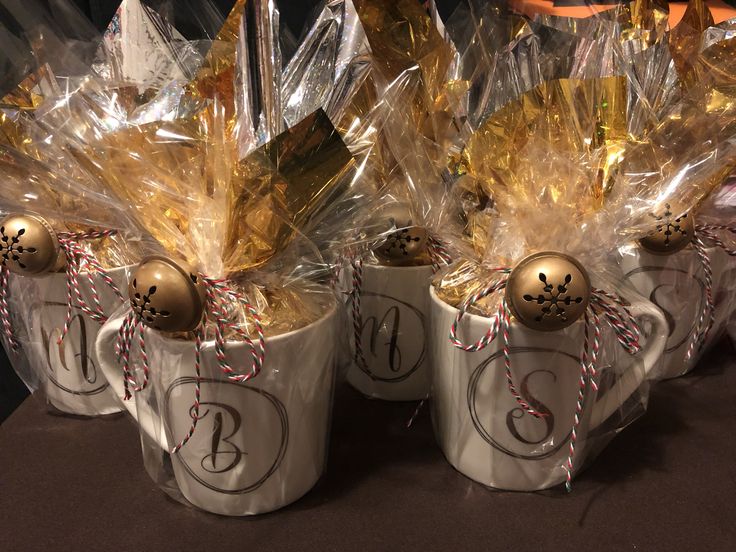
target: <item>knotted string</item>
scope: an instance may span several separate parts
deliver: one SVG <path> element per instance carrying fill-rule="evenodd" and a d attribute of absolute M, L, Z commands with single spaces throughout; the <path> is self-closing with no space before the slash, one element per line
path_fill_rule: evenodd
<path fill-rule="evenodd" d="M 696 226 L 692 243 L 704 274 L 704 290 L 705 300 L 687 349 L 686 360 L 690 360 L 694 355 L 696 351 L 701 349 L 706 343 L 714 322 L 715 304 L 713 289 L 713 276 L 710 256 L 705 241 L 709 242 L 720 248 L 727 254 L 731 256 L 736 256 L 736 250 L 728 247 L 714 232 L 721 231 L 726 231 L 736 234 L 736 227 L 725 225 L 713 225 L 705 224 Z"/>
<path fill-rule="evenodd" d="M 206 340 L 208 323 L 213 324 L 215 340 L 215 355 L 220 369 L 230 381 L 242 383 L 254 378 L 261 372 L 265 359 L 265 337 L 261 320 L 257 310 L 239 293 L 229 286 L 227 280 L 212 278 L 199 274 L 205 289 L 205 306 L 201 320 L 195 331 L 194 398 L 192 406 L 189 410 L 192 422 L 188 431 L 184 438 L 172 448 L 171 453 L 175 454 L 190 441 L 197 427 L 201 402 L 201 370 L 203 345 Z M 145 334 L 143 322 L 139 315 L 131 308 L 127 314 L 119 331 L 115 347 L 119 362 L 123 364 L 125 395 L 126 401 L 131 397 L 129 387 L 136 391 L 142 391 L 147 386 L 149 371 L 148 361 L 145 351 Z M 236 333 L 247 345 L 250 351 L 252 362 L 249 372 L 241 374 L 236 372 L 229 363 L 226 351 L 227 335 L 228 331 Z M 136 334 L 141 352 L 143 368 L 143 381 L 139 386 L 130 371 L 130 351 Z M 233 316 L 234 304 L 240 304 L 252 318 L 257 339 L 253 340 Z"/>
<path fill-rule="evenodd" d="M 584 340 L 580 356 L 580 373 L 579 384 L 567 458 L 564 467 L 566 474 L 566 488 L 570 492 L 579 429 L 586 401 L 586 394 L 588 387 L 598 392 L 597 373 L 602 332 L 601 319 L 605 320 L 612 328 L 619 342 L 629 354 L 636 354 L 642 349 L 639 340 L 642 331 L 622 298 L 616 294 L 592 287 L 590 300 L 584 315 Z M 546 414 L 537 411 L 524 399 L 515 386 L 512 372 L 510 338 L 510 313 L 505 296 L 501 301 L 496 312 L 491 318 L 490 326 L 486 334 L 474 343 L 466 344 L 458 336 L 458 326 L 470 308 L 482 299 L 506 288 L 511 270 L 506 267 L 496 267 L 491 271 L 500 275 L 485 287 L 465 300 L 461 306 L 449 332 L 449 339 L 454 346 L 466 352 L 476 352 L 482 350 L 492 343 L 502 333 L 502 350 L 507 387 L 516 401 L 524 411 L 537 418 L 543 418 Z"/>
<path fill-rule="evenodd" d="M 106 238 L 118 234 L 115 230 L 82 232 L 78 233 L 58 233 L 58 241 L 66 259 L 66 283 L 67 293 L 66 304 L 67 310 L 61 335 L 56 342 L 61 345 L 70 329 L 75 306 L 99 324 L 106 322 L 107 318 L 98 293 L 95 276 L 99 276 L 121 301 L 125 300 L 121 292 L 109 274 L 102 266 L 93 254 L 89 253 L 80 245 L 80 241 Z M 7 300 L 9 271 L 4 264 L 0 268 L 0 317 L 6 339 L 13 351 L 18 349 L 18 343 L 14 335 Z M 85 272 L 93 304 L 89 306 L 83 297 L 79 280 L 82 272 Z M 76 297 L 77 305 L 73 304 Z"/>
<path fill-rule="evenodd" d="M 93 254 L 89 253 L 78 243 L 83 240 L 101 239 L 118 234 L 113 230 L 79 233 L 58 233 L 59 244 L 66 258 L 67 312 L 62 332 L 57 342 L 60 346 L 69 331 L 73 317 L 74 306 L 74 297 L 77 301 L 77 307 L 92 319 L 100 324 L 104 324 L 107 318 L 98 293 L 95 277 L 97 274 L 103 281 L 115 294 L 121 302 L 124 300 L 121 292 L 109 274 L 102 266 Z M 82 294 L 79 279 L 81 272 L 86 272 L 87 280 L 93 305 L 89 307 Z"/>
<path fill-rule="evenodd" d="M 436 236 L 430 235 L 428 239 L 428 252 L 432 261 L 433 270 L 435 274 L 444 267 L 450 265 L 452 261 L 452 258 L 443 241 Z"/>
<path fill-rule="evenodd" d="M 132 399 L 131 389 L 136 392 L 144 390 L 148 384 L 150 371 L 149 360 L 146 351 L 144 325 L 141 317 L 133 309 L 129 309 L 118 331 L 118 335 L 115 344 L 115 350 L 118 363 L 122 364 L 124 392 L 124 401 Z M 139 384 L 131 370 L 131 357 L 132 343 L 137 336 L 138 340 L 139 352 L 143 374 L 143 381 Z"/>

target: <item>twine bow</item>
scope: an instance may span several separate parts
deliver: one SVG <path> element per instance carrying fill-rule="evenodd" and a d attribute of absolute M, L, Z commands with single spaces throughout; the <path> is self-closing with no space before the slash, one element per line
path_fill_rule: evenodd
<path fill-rule="evenodd" d="M 725 225 L 712 225 L 704 224 L 696 226 L 692 242 L 704 274 L 704 287 L 705 301 L 689 344 L 686 355 L 686 360 L 689 361 L 694 355 L 696 350 L 700 350 L 706 343 L 714 322 L 715 304 L 713 289 L 713 277 L 711 261 L 705 240 L 720 248 L 728 255 L 736 257 L 736 250 L 729 247 L 714 233 L 718 231 L 727 231 L 736 235 L 736 227 Z"/>
<path fill-rule="evenodd" d="M 78 233 L 58 233 L 58 241 L 66 259 L 66 305 L 67 309 L 62 332 L 57 341 L 60 346 L 69 332 L 73 318 L 73 312 L 75 307 L 100 324 L 106 322 L 107 318 L 99 296 L 95 276 L 99 276 L 121 301 L 125 300 L 121 292 L 106 270 L 102 266 L 93 254 L 89 253 L 80 245 L 80 241 L 99 239 L 113 236 L 118 233 L 114 230 Z M 12 327 L 8 304 L 8 292 L 9 270 L 4 264 L 0 268 L 0 317 L 6 340 L 13 351 L 17 351 L 19 346 Z M 80 276 L 82 272 L 86 273 L 92 304 L 88 304 L 81 293 Z M 73 304 L 76 297 L 77 305 Z"/>
<path fill-rule="evenodd" d="M 566 488 L 570 492 L 578 432 L 586 400 L 586 394 L 588 387 L 598 392 L 597 372 L 602 336 L 602 319 L 611 327 L 621 345 L 629 354 L 637 354 L 641 349 L 640 341 L 641 330 L 625 302 L 619 295 L 592 287 L 589 305 L 584 314 L 584 340 L 580 356 L 580 373 L 577 398 L 567 458 L 564 467 L 566 474 Z M 496 267 L 491 270 L 500 276 L 484 288 L 464 301 L 450 329 L 449 338 L 454 346 L 466 352 L 477 352 L 491 344 L 500 333 L 502 337 L 502 350 L 507 387 L 511 394 L 522 409 L 534 417 L 541 418 L 547 415 L 534 409 L 519 392 L 514 382 L 510 349 L 510 313 L 505 296 L 501 301 L 496 313 L 491 317 L 491 324 L 486 334 L 472 344 L 465 344 L 458 336 L 458 325 L 471 307 L 486 296 L 505 290 L 512 269 L 505 267 Z"/>
<path fill-rule="evenodd" d="M 227 280 L 212 278 L 199 274 L 205 289 L 205 306 L 201 321 L 195 330 L 195 360 L 194 367 L 195 377 L 194 402 L 189 410 L 192 420 L 190 427 L 185 437 L 172 448 L 171 453 L 175 454 L 185 446 L 193 436 L 200 418 L 199 414 L 201 401 L 201 370 L 203 343 L 206 339 L 208 324 L 211 323 L 214 329 L 215 355 L 220 369 L 230 381 L 242 383 L 254 378 L 261 372 L 265 358 L 265 339 L 262 323 L 257 310 L 239 293 L 229 286 Z M 143 322 L 139 315 L 131 308 L 126 315 L 119 330 L 115 346 L 118 362 L 122 364 L 124 376 L 125 400 L 129 400 L 131 397 L 130 388 L 137 392 L 146 388 L 150 375 L 149 361 L 145 351 L 145 334 Z M 250 371 L 246 373 L 237 373 L 229 363 L 226 351 L 227 335 L 228 331 L 235 332 L 248 346 L 252 360 Z M 233 316 L 233 305 L 241 305 L 252 318 L 257 339 L 253 340 Z M 130 353 L 135 337 L 139 344 L 143 374 L 143 380 L 139 385 L 130 368 Z"/>
<path fill-rule="evenodd" d="M 109 288 L 113 291 L 120 301 L 124 301 L 123 295 L 108 273 L 101 265 L 94 255 L 84 250 L 78 241 L 107 238 L 117 234 L 114 230 L 79 233 L 59 233 L 58 238 L 60 246 L 65 255 L 66 261 L 67 312 L 62 332 L 57 343 L 61 345 L 69 330 L 73 317 L 74 297 L 76 297 L 79 309 L 101 325 L 108 321 L 100 300 L 94 275 L 97 274 Z M 82 296 L 79 280 L 80 273 L 86 271 L 87 279 L 93 306 L 89 306 Z"/>

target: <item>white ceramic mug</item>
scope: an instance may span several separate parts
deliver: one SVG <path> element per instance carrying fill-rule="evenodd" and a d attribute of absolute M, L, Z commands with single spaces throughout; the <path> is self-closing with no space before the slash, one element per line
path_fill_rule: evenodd
<path fill-rule="evenodd" d="M 483 350 L 471 353 L 456 348 L 449 340 L 450 329 L 459 310 L 444 302 L 430 289 L 432 316 L 432 336 L 433 410 L 436 436 L 448 461 L 463 474 L 487 486 L 506 490 L 535 491 L 561 484 L 566 478 L 565 464 L 576 405 L 580 374 L 580 353 L 583 343 L 584 323 L 581 319 L 562 331 L 542 332 L 529 329 L 512 319 L 510 332 L 512 371 L 516 386 L 525 400 L 545 416 L 537 419 L 523 410 L 507 388 L 501 339 L 497 339 Z M 599 393 L 588 388 L 582 421 L 579 427 L 574 466 L 582 466 L 597 430 L 635 394 L 659 359 L 666 340 L 666 321 L 655 305 L 642 301 L 633 304 L 630 309 L 637 319 L 652 322 L 643 351 L 634 357 L 625 352 L 615 338 L 605 340 L 601 352 Z M 467 313 L 458 325 L 458 336 L 469 342 L 485 334 L 491 321 L 487 318 Z M 615 355 L 616 362 L 611 366 L 605 364 Z"/>
<path fill-rule="evenodd" d="M 236 516 L 270 512 L 295 501 L 309 491 L 321 476 L 325 465 L 334 378 L 336 309 L 335 305 L 319 320 L 301 329 L 266 339 L 266 359 L 261 373 L 246 383 L 231 383 L 218 367 L 213 341 L 205 342 L 202 355 L 200 420 L 191 440 L 171 457 L 176 484 L 185 498 L 195 506 L 214 513 Z M 158 401 L 153 404 L 125 402 L 147 436 L 166 447 L 183 439 L 191 425 L 190 409 L 194 399 L 194 342 L 170 338 L 159 332 L 146 329 L 146 343 L 151 365 L 151 381 Z M 118 392 L 122 392 L 122 374 L 114 353 L 114 343 L 123 317 L 121 312 L 103 326 L 96 345 L 102 368 Z M 242 341 L 227 345 L 227 355 L 232 367 L 241 374 L 249 372 L 251 359 L 248 347 Z"/>
<path fill-rule="evenodd" d="M 123 410 L 121 402 L 112 390 L 100 368 L 95 349 L 95 342 L 101 326 L 75 305 L 70 328 L 61 345 L 57 342 L 62 333 L 67 313 L 67 280 L 65 272 L 56 272 L 32 281 L 27 277 L 15 278 L 19 292 L 28 298 L 26 323 L 30 342 L 30 361 L 44 374 L 39 374 L 42 387 L 50 404 L 60 411 L 68 414 L 90 416 L 111 414 Z M 114 292 L 99 276 L 94 275 L 101 304 L 106 314 L 112 313 L 122 302 Z M 128 266 L 109 270 L 109 275 L 123 293 L 127 288 Z M 79 275 L 81 293 L 87 305 L 92 303 L 86 272 Z M 25 292 L 24 287 L 35 286 L 33 292 Z M 77 301 L 74 295 L 74 305 Z"/>
<path fill-rule="evenodd" d="M 362 327 L 360 336 L 365 364 L 355 359 L 355 334 L 352 324 L 348 328 L 353 359 L 347 373 L 347 381 L 356 389 L 366 396 L 387 400 L 404 401 L 424 399 L 429 393 L 431 376 L 428 363 L 429 301 L 427 286 L 433 274 L 432 265 L 399 267 L 364 264 L 360 301 L 362 318 Z M 348 317 L 352 323 L 352 311 L 348 311 Z M 350 310 L 352 306 L 348 300 L 347 306 Z"/>
<path fill-rule="evenodd" d="M 665 379 L 681 376 L 692 370 L 704 352 L 724 334 L 736 297 L 736 262 L 719 248 L 708 248 L 707 252 L 711 260 L 715 306 L 712 328 L 703 347 L 697 347 L 690 359 L 685 358 L 705 302 L 705 285 L 702 267 L 696 253 L 691 247 L 670 255 L 655 255 L 634 244 L 630 244 L 619 250 L 623 279 L 629 282 L 643 295 L 648 298 L 662 310 L 668 323 L 669 335 L 661 367 L 655 372 L 654 377 Z"/>

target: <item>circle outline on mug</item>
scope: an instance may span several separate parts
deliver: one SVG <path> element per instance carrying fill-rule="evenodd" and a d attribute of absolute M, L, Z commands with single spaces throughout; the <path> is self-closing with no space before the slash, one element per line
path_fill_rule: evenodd
<path fill-rule="evenodd" d="M 385 383 L 399 383 L 405 381 L 417 371 L 426 359 L 427 355 L 427 341 L 426 336 L 427 326 L 424 314 L 420 309 L 409 303 L 388 295 L 370 291 L 364 291 L 360 294 L 364 297 L 376 297 L 390 300 L 406 307 L 415 313 L 420 322 L 421 328 L 421 334 L 423 341 L 422 348 L 418 359 L 411 369 L 404 374 L 393 378 L 386 378 L 376 375 L 359 361 L 354 361 L 354 364 L 364 373 L 374 381 Z M 363 332 L 367 326 L 366 320 L 363 320 L 363 324 L 361 328 L 361 340 Z"/>
<path fill-rule="evenodd" d="M 57 327 L 52 329 L 51 333 L 47 334 L 44 328 L 40 327 L 48 369 L 47 374 L 48 379 L 55 387 L 64 392 L 76 396 L 96 396 L 106 391 L 110 386 L 109 382 L 105 379 L 101 386 L 86 391 L 82 390 L 74 390 L 59 383 L 54 375 L 56 372 L 54 364 L 51 357 L 51 348 L 56 340 L 55 333 L 61 334 L 61 329 Z M 82 315 L 84 314 L 79 307 L 74 306 L 73 309 L 80 311 L 72 317 L 72 321 L 78 318 L 80 326 L 80 351 L 84 348 L 82 345 L 87 343 L 87 319 Z M 43 301 L 40 308 L 55 307 L 62 307 L 66 309 L 67 305 L 63 303 L 54 301 Z M 87 359 L 93 366 L 96 374 L 100 373 L 100 369 L 94 361 L 87 347 L 85 352 Z M 64 352 L 64 343 L 55 346 L 59 348 L 59 356 L 62 360 Z M 63 367 L 68 371 L 73 371 L 62 361 Z M 77 364 L 73 367 L 83 373 L 80 365 Z M 88 383 L 93 384 L 89 379 L 85 378 Z M 65 339 L 70 339 L 70 334 Z M 76 356 L 80 356 L 80 352 Z"/>
<path fill-rule="evenodd" d="M 256 393 L 267 399 L 277 412 L 281 423 L 282 435 L 278 453 L 273 463 L 267 472 L 256 482 L 243 489 L 233 490 L 221 489 L 202 480 L 181 456 L 183 449 L 176 453 L 186 472 L 199 484 L 212 491 L 227 495 L 243 495 L 258 490 L 279 468 L 287 451 L 289 436 L 289 427 L 288 416 L 285 405 L 272 394 L 264 390 L 246 385 L 242 383 L 209 378 L 200 378 L 200 383 L 230 385 Z M 177 387 L 188 384 L 194 384 L 198 378 L 191 376 L 181 376 L 170 383 L 165 395 L 165 409 L 168 410 L 171 392 Z"/>
<path fill-rule="evenodd" d="M 477 411 L 476 402 L 477 389 L 480 380 L 487 368 L 503 355 L 503 350 L 498 350 L 479 364 L 470 376 L 467 392 L 467 405 L 475 430 L 484 441 L 493 448 L 510 457 L 522 460 L 537 461 L 546 459 L 555 455 L 568 443 L 571 433 L 566 436 L 559 444 L 548 451 L 538 455 L 526 455 L 513 452 L 496 441 L 481 422 Z M 534 347 L 511 347 L 510 352 L 511 356 L 515 353 L 533 353 L 537 352 L 560 353 L 578 363 L 580 362 L 580 358 L 569 353 L 548 348 Z"/>
<path fill-rule="evenodd" d="M 633 285 L 630 281 L 630 277 L 638 274 L 672 272 L 688 275 L 697 283 L 701 291 L 698 305 L 696 313 L 702 310 L 705 290 L 705 284 L 698 275 L 689 271 L 679 268 L 660 266 L 645 265 L 634 268 L 623 276 L 623 280 Z M 695 331 L 697 324 L 697 316 L 695 316 L 689 330 L 677 344 L 670 347 L 666 347 L 663 354 L 669 354 L 675 351 L 684 345 L 691 337 Z M 663 313 L 669 325 L 670 313 L 651 298 L 651 294 L 658 288 L 649 293 L 649 300 L 657 306 Z"/>

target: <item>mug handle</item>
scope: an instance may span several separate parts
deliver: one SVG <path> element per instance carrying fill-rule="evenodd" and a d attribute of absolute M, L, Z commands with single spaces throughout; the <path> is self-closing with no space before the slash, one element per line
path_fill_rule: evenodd
<path fill-rule="evenodd" d="M 118 363 L 115 351 L 115 342 L 126 314 L 126 309 L 122 309 L 107 320 L 99 331 L 95 346 L 99 367 L 116 395 L 121 398 L 121 401 L 136 423 L 147 435 L 154 442 L 158 442 L 162 449 L 168 452 L 170 450 L 165 434 L 162 421 L 153 409 L 147 406 L 140 396 L 127 401 L 122 400 L 124 393 L 124 384 L 122 366 Z"/>
<path fill-rule="evenodd" d="M 642 365 L 642 369 L 639 369 L 638 362 L 627 368 L 617 381 L 593 407 L 589 423 L 592 428 L 599 426 L 615 412 L 639 387 L 643 381 L 649 377 L 661 358 L 667 342 L 668 326 L 662 311 L 652 303 L 642 301 L 632 304 L 629 308 L 634 318 L 642 318 L 650 320 L 653 324 L 652 330 L 647 337 L 647 342 L 643 351 L 637 356 Z"/>

